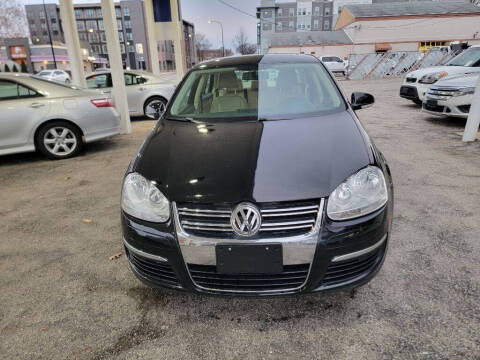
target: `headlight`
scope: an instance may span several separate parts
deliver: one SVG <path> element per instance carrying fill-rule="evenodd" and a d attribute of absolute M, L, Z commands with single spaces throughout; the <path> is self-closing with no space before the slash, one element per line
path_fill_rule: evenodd
<path fill-rule="evenodd" d="M 123 211 L 132 216 L 146 221 L 155 222 L 166 222 L 170 216 L 170 205 L 168 200 L 160 191 L 156 186 L 155 182 L 149 181 L 139 174 L 137 173 L 131 173 L 126 176 L 124 182 L 122 192 L 121 204 Z"/>
<path fill-rule="evenodd" d="M 382 207 L 387 202 L 388 197 L 385 179 L 383 173 L 378 167 L 368 166 L 350 177 L 336 188 L 329 196 L 327 208 L 327 216 L 333 220 L 345 220 L 365 215 L 374 211 Z"/>
<path fill-rule="evenodd" d="M 467 87 L 465 88 L 461 88 L 457 90 L 459 91 L 453 91 L 451 92 L 452 96 L 458 96 L 473 95 L 475 91 L 475 87 Z"/>
<path fill-rule="evenodd" d="M 448 73 L 444 71 L 442 72 L 438 72 L 430 74 L 425 75 L 418 81 L 421 83 L 428 84 L 432 84 L 439 80 L 440 79 L 448 75 Z"/>

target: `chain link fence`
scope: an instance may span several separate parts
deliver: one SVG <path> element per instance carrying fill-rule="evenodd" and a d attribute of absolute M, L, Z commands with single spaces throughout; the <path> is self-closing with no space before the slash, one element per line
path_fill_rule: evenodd
<path fill-rule="evenodd" d="M 443 65 L 457 55 L 460 51 L 456 52 L 452 51 L 450 52 L 438 51 L 430 51 L 426 53 L 421 52 L 407 51 L 361 54 L 353 54 L 349 57 L 346 77 L 353 80 L 362 79 L 374 79 L 396 77 L 400 77 L 410 71 L 432 66 Z"/>

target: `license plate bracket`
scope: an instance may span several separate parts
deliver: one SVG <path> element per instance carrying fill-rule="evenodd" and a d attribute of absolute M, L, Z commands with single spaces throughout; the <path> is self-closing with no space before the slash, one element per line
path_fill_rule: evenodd
<path fill-rule="evenodd" d="M 220 244 L 216 246 L 216 255 L 217 273 L 222 274 L 277 274 L 283 272 L 283 256 L 281 244 L 251 244 L 247 245 L 239 244 Z"/>

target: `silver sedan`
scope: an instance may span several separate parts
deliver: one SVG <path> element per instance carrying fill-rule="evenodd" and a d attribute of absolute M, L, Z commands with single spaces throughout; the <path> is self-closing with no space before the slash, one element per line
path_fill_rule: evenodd
<path fill-rule="evenodd" d="M 97 92 L 61 84 L 33 76 L 21 74 L 0 74 L 0 155 L 33 151 L 38 150 L 48 157 L 57 159 L 71 157 L 78 154 L 84 144 L 115 135 L 119 133 L 119 115 L 114 108 L 110 98 Z"/>
<path fill-rule="evenodd" d="M 124 76 L 126 88 L 129 111 L 131 116 L 145 116 L 154 119 L 157 112 L 162 113 L 165 109 L 167 104 L 174 92 L 176 87 L 175 81 L 166 78 L 158 77 L 149 72 L 129 70 L 124 72 Z M 112 82 L 110 71 L 101 71 L 91 74 L 86 77 L 88 89 L 100 89 L 103 93 L 107 93 L 111 92 Z"/>

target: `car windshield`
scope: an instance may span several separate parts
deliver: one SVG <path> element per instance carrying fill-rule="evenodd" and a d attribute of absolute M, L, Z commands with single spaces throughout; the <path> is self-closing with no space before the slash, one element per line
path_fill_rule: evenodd
<path fill-rule="evenodd" d="M 321 59 L 325 62 L 341 62 L 341 59 L 337 57 L 324 57 Z"/>
<path fill-rule="evenodd" d="M 265 64 L 261 62 L 257 64 L 194 70 L 187 77 L 173 101 L 167 112 L 166 117 L 181 120 L 218 121 L 260 120 L 288 119 L 303 116 L 329 113 L 345 109 L 345 102 L 337 87 L 328 73 L 320 62 L 290 63 L 269 63 Z"/>
<path fill-rule="evenodd" d="M 449 66 L 464 66 L 469 67 L 480 66 L 480 47 L 474 47 L 476 48 L 471 48 L 463 52 L 457 56 L 455 57 L 446 64 Z"/>

